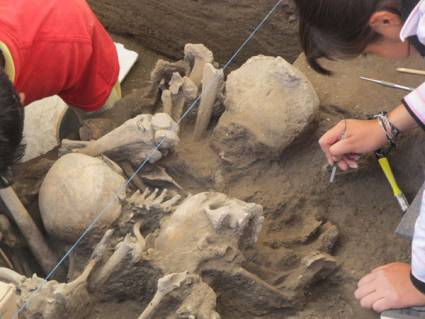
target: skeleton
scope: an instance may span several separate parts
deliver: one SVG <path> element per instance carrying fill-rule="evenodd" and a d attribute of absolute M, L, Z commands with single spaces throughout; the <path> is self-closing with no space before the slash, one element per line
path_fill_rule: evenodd
<path fill-rule="evenodd" d="M 271 280 L 266 281 L 244 268 L 245 260 L 243 251 L 253 247 L 257 240 L 263 220 L 261 206 L 230 198 L 223 194 L 209 192 L 190 196 L 180 203 L 180 196 L 171 197 L 165 191 L 137 192 L 127 199 L 128 204 L 112 230 L 107 231 L 102 239 L 86 262 L 82 274 L 68 284 L 61 284 L 50 280 L 34 298 L 24 312 L 24 318 L 30 318 L 36 314 L 45 319 L 60 318 L 65 313 L 72 313 L 71 318 L 78 318 L 95 302 L 115 300 L 121 298 L 137 300 L 146 307 L 138 319 L 181 318 L 220 319 L 215 310 L 215 291 L 219 294 L 225 307 L 236 307 L 247 317 L 259 316 L 272 311 L 291 307 L 312 283 L 329 275 L 335 268 L 335 261 L 326 254 L 314 254 L 305 258 L 297 270 L 290 273 L 285 272 Z M 15 284 L 22 292 L 18 299 L 21 306 L 28 299 L 28 295 L 42 280 L 37 278 L 28 279 L 8 270 L 0 270 L 0 280 Z M 162 217 L 160 225 L 142 234 L 143 225 L 158 214 Z M 225 303 L 231 299 L 231 305 Z"/>
<path fill-rule="evenodd" d="M 194 135 L 196 140 L 203 136 L 222 93 L 223 71 L 214 69 L 212 53 L 202 45 L 186 45 L 185 60 L 174 63 L 160 61 L 151 75 L 151 83 L 156 95 L 159 86 L 162 91 L 164 114 L 140 115 L 126 122 L 120 127 L 95 141 L 86 142 L 64 141 L 61 151 L 64 155 L 56 165 L 67 162 L 62 169 L 52 168 L 43 184 L 45 188 L 39 195 L 43 221 L 49 234 L 66 241 L 74 241 L 108 203 L 104 199 L 112 200 L 111 213 L 107 211 L 96 223 L 94 230 L 71 255 L 69 278 L 76 278 L 66 285 L 54 281 L 47 282 L 23 311 L 24 318 L 83 318 L 95 303 L 122 300 L 133 300 L 143 307 L 139 319 L 219 319 L 220 315 L 216 312 L 216 293 L 222 310 L 236 309 L 245 318 L 261 317 L 267 313 L 292 308 L 313 283 L 326 277 L 336 269 L 336 263 L 324 247 L 322 252 L 315 252 L 302 259 L 292 269 L 283 271 L 270 270 L 260 264 L 253 265 L 248 252 L 254 250 L 264 220 L 262 206 L 244 202 L 213 191 L 189 196 L 163 169 L 157 167 L 140 175 L 139 190 L 131 194 L 130 189 L 125 189 L 121 170 L 105 156 L 101 159 L 92 157 L 103 154 L 118 162 L 129 161 L 126 173 L 131 175 L 131 165 L 139 165 L 161 143 L 150 161 L 156 162 L 178 143 L 178 126 L 172 119 L 179 120 L 189 102 L 195 99 L 202 81 L 202 98 Z M 21 307 L 28 299 L 30 294 L 42 280 L 34 276 L 31 280 L 9 270 L 0 269 L 0 280 L 13 283 L 21 292 L 18 297 Z M 213 145 L 223 159 L 232 159 L 232 153 L 217 143 L 221 141 L 220 131 L 234 112 L 243 111 L 229 102 L 238 86 L 233 83 L 226 98 L 228 109 L 214 133 Z M 266 133 L 261 120 L 255 128 L 248 126 L 254 122 L 250 117 L 242 130 L 252 129 L 258 134 L 248 147 L 261 145 L 257 152 L 265 146 L 278 150 L 285 148 L 265 143 L 273 139 Z M 283 74 L 277 73 L 276 83 L 285 83 L 293 89 L 302 82 L 295 71 Z M 105 177 L 104 184 L 91 186 L 81 182 L 82 177 L 88 178 L 91 174 Z M 112 189 L 114 184 L 119 190 L 93 200 L 93 207 L 87 204 L 92 200 L 81 196 Z M 305 126 L 314 118 L 315 94 L 305 97 L 313 110 Z M 70 197 L 72 211 L 57 208 L 66 197 Z M 82 172 L 88 165 L 81 165 L 86 161 L 98 165 L 92 173 Z M 67 193 L 70 185 L 84 185 L 73 192 Z M 231 133 L 228 138 L 237 137 L 238 131 L 224 130 Z M 79 218 L 77 227 L 72 227 L 75 215 Z M 79 172 L 63 177 L 75 168 Z M 92 249 L 101 237 L 102 239 L 92 253 Z M 269 92 L 273 97 L 280 92 Z M 284 142 L 290 144 L 292 137 Z M 150 189 L 146 185 L 159 188 Z M 67 182 L 62 186 L 60 180 Z"/>
<path fill-rule="evenodd" d="M 116 129 L 97 140 L 87 142 L 64 140 L 60 151 L 61 154 L 72 152 L 82 153 L 90 156 L 97 156 L 103 154 L 116 161 L 128 160 L 132 165 L 140 165 L 140 163 L 147 159 L 152 163 L 157 161 L 171 149 L 173 149 L 179 142 L 177 125 L 166 113 L 159 113 L 154 115 L 146 114 L 141 115 L 129 120 Z"/>

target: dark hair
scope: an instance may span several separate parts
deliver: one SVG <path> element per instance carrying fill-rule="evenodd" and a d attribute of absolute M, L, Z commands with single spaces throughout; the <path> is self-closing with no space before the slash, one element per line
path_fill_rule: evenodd
<path fill-rule="evenodd" d="M 299 33 L 302 47 L 305 53 L 308 62 L 313 69 L 318 72 L 324 74 L 331 74 L 331 72 L 319 64 L 318 59 L 323 58 L 331 59 L 338 58 L 353 57 L 362 54 L 368 45 L 378 40 L 381 36 L 372 29 L 369 25 L 370 18 L 376 11 L 389 11 L 394 13 L 400 15 L 400 0 L 295 0 L 299 17 Z"/>
<path fill-rule="evenodd" d="M 23 136 L 24 112 L 20 99 L 13 85 L 6 74 L 4 70 L 0 70 L 0 175 L 5 175 L 10 167 L 24 155 L 25 146 L 21 144 Z"/>

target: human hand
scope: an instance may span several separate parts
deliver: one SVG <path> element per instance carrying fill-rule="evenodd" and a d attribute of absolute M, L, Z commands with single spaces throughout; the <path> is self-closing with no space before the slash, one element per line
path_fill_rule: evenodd
<path fill-rule="evenodd" d="M 376 268 L 372 272 L 365 276 L 359 281 L 357 290 L 355 292 L 355 296 L 363 308 L 372 309 L 379 313 L 389 309 L 398 309 L 416 306 L 421 306 L 425 305 L 425 295 L 414 287 L 410 279 L 410 274 L 411 268 L 409 264 L 401 263 L 392 263 L 387 265 Z"/>
<path fill-rule="evenodd" d="M 319 143 L 328 160 L 329 164 L 333 165 L 335 162 L 342 170 L 346 170 L 350 167 L 353 168 L 357 168 L 357 164 L 358 154 L 362 154 L 374 151 L 385 145 L 387 141 L 385 133 L 377 120 L 342 120 L 320 138 Z"/>

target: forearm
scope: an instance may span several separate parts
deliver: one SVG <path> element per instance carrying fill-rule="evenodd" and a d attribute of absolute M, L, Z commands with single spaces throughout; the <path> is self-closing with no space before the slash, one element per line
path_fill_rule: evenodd
<path fill-rule="evenodd" d="M 405 112 L 406 110 L 412 118 L 417 124 L 419 126 L 423 129 L 425 129 L 425 83 L 421 85 L 409 94 L 403 98 L 402 102 L 405 108 Z M 412 127 L 407 122 L 407 129 Z M 396 117 L 400 117 L 400 114 L 396 114 Z M 406 125 L 406 123 L 403 124 Z"/>
<path fill-rule="evenodd" d="M 406 106 L 402 104 L 397 107 L 388 114 L 388 117 L 391 123 L 398 129 L 402 132 L 418 127 L 418 123 L 410 113 Z"/>

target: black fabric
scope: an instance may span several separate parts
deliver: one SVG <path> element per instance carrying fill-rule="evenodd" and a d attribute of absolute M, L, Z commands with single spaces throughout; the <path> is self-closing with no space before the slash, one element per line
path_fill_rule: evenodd
<path fill-rule="evenodd" d="M 412 275 L 414 274 L 410 274 L 410 278 L 412 283 L 415 287 L 415 288 L 419 290 L 420 292 L 425 294 L 425 283 L 419 280 Z"/>
<path fill-rule="evenodd" d="M 408 17 L 412 11 L 416 6 L 420 0 L 402 0 L 401 15 L 402 21 L 406 21 Z M 410 42 L 415 48 L 419 53 L 421 56 L 425 56 L 425 45 L 424 45 L 418 40 L 417 36 L 413 36 L 408 38 Z"/>
<path fill-rule="evenodd" d="M 2 50 L 0 50 L 0 64 L 1 68 L 5 68 L 5 60 Z"/>
<path fill-rule="evenodd" d="M 421 0 L 402 0 L 401 13 L 401 15 L 402 21 L 406 21 L 408 17 L 413 10 L 419 2 Z"/>

